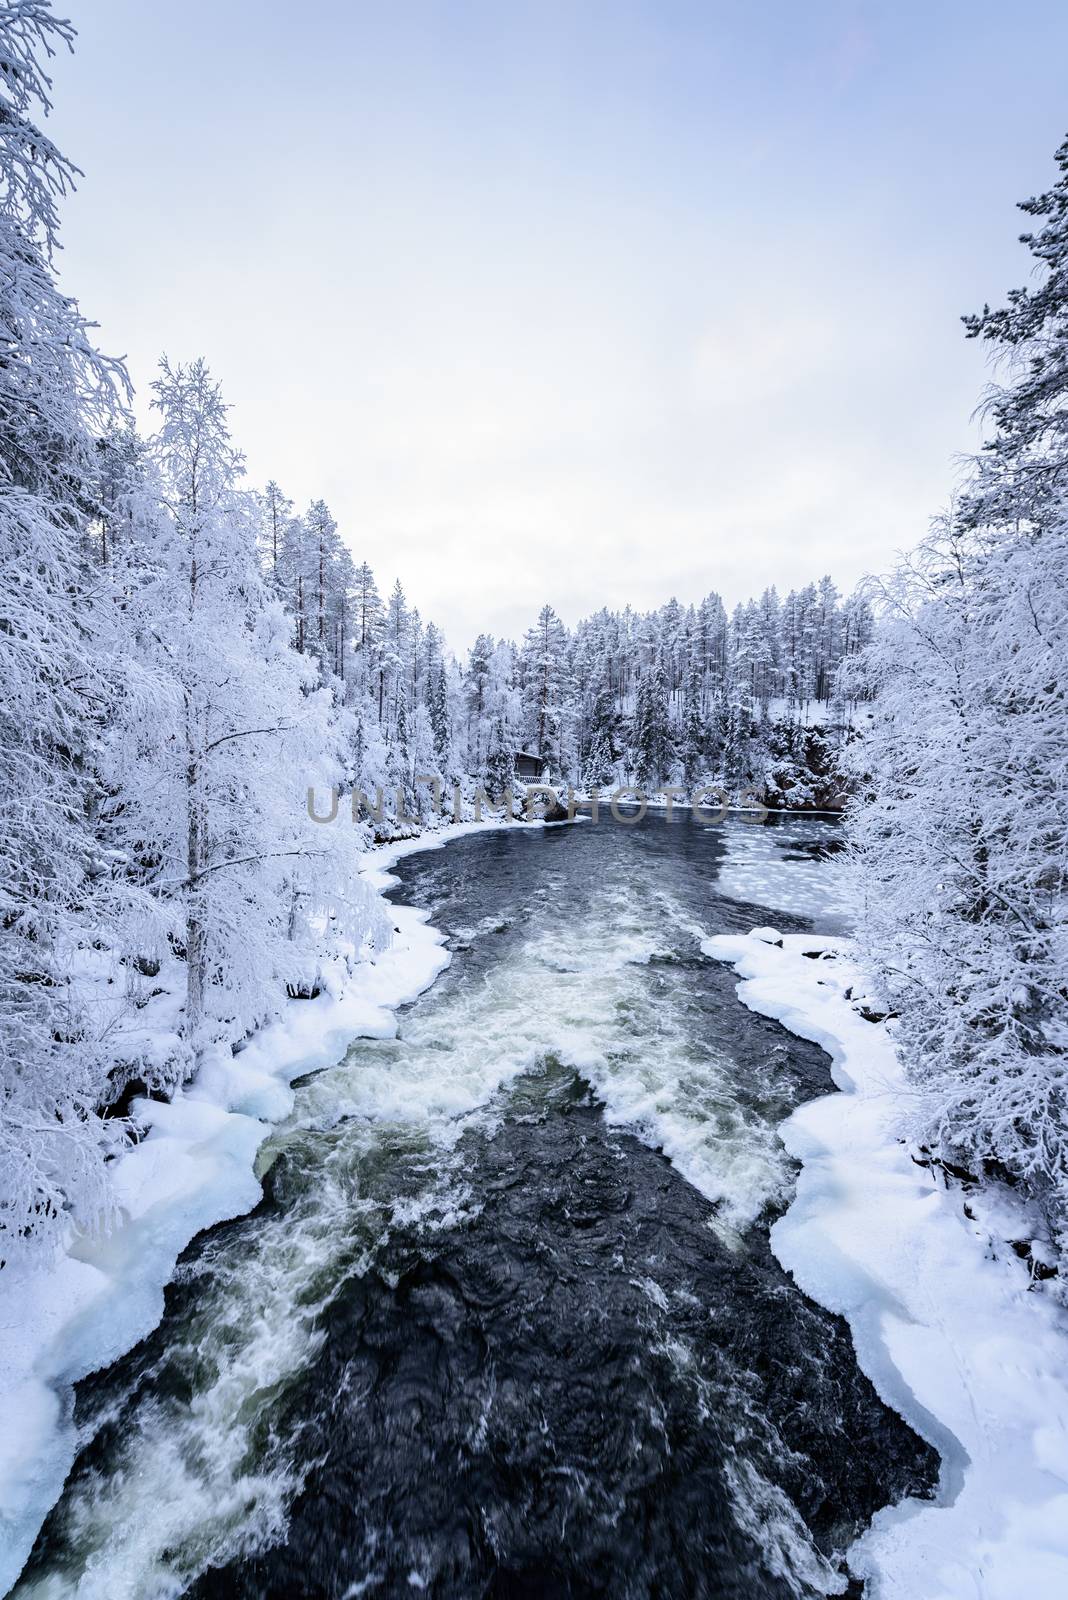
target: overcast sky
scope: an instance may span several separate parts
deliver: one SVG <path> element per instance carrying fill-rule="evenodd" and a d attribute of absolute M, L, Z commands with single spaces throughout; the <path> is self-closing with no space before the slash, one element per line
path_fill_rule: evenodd
<path fill-rule="evenodd" d="M 844 590 L 920 537 L 952 488 L 954 456 L 977 442 L 972 413 L 986 375 L 984 351 L 964 340 L 958 314 L 1001 299 L 1028 271 L 1014 201 L 1051 183 L 1054 150 L 1068 128 L 1068 5 L 957 0 L 881 4 L 658 0 L 301 0 L 69 0 L 80 35 L 76 57 L 58 63 L 51 132 L 87 174 L 65 213 L 62 284 L 100 324 L 103 348 L 125 355 L 143 398 L 159 352 L 181 360 L 203 353 L 223 386 L 254 485 L 273 475 L 299 504 L 325 496 L 357 558 L 371 560 L 384 592 L 399 575 L 411 599 L 463 649 L 480 629 L 518 637 L 546 599 L 571 623 L 597 607 L 697 600 L 713 587 L 731 604 L 773 582 L 783 591 L 829 571 Z"/>

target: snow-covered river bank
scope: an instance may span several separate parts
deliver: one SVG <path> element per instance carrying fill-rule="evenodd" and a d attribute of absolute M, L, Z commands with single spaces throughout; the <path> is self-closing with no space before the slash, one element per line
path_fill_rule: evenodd
<path fill-rule="evenodd" d="M 847 1318 L 861 1365 L 887 1401 L 935 1443 L 943 1460 L 939 1493 L 928 1506 L 911 1502 L 882 1512 L 850 1552 L 850 1570 L 870 1580 L 868 1592 L 885 1600 L 1054 1600 L 1068 1592 L 1068 1317 L 1032 1282 L 1032 1262 L 1045 1254 L 1043 1222 L 1034 1209 L 1001 1184 L 961 1185 L 910 1148 L 905 1135 L 912 1096 L 887 1023 L 877 1020 L 848 941 L 786 934 L 765 927 L 745 937 L 721 936 L 704 941 L 705 952 L 736 967 L 743 1003 L 829 1050 L 839 1093 L 801 1105 L 781 1128 L 786 1149 L 802 1163 L 795 1200 L 770 1233 L 775 1254 L 806 1293 Z"/>
<path fill-rule="evenodd" d="M 832 1095 L 829 1059 L 867 1089 L 895 1065 L 883 1027 L 862 1020 L 831 971 L 788 945 L 791 928 L 841 932 L 826 852 L 835 827 L 809 818 L 703 827 L 684 817 L 550 829 L 506 829 L 428 853 L 417 841 L 399 867 L 396 948 L 343 1000 L 311 1003 L 158 1116 L 124 1179 L 128 1224 L 38 1286 L 42 1304 L 8 1302 L 6 1356 L 23 1364 L 3 1493 L 12 1579 L 77 1450 L 78 1460 L 16 1592 L 21 1596 L 558 1595 L 804 1595 L 845 1592 L 844 1549 L 876 1593 L 903 1597 L 1010 1594 L 968 1576 L 973 1560 L 997 1574 L 993 1468 L 975 1475 L 984 1438 L 992 1458 L 1012 1444 L 1010 1405 L 965 1425 L 992 1364 L 1032 1346 L 1016 1398 L 1033 1388 L 1016 1441 L 1017 1513 L 1001 1508 L 1017 1565 L 1032 1503 L 1042 1526 L 1026 1592 L 1051 1596 L 1059 1557 L 1053 1545 L 1063 1326 L 1013 1255 L 984 1272 L 984 1239 L 896 1143 L 884 1095 Z M 893 1263 L 927 1235 L 959 1309 L 941 1306 L 934 1265 L 898 1303 Z M 964 1341 L 968 1298 L 1006 1321 L 1008 1346 Z M 881 1510 L 934 1488 L 938 1459 L 898 1410 L 943 1453 L 942 1502 Z M 785 950 L 745 936 L 772 916 L 789 937 Z M 63 1383 L 93 1369 L 70 1417 L 62 1416 Z"/>

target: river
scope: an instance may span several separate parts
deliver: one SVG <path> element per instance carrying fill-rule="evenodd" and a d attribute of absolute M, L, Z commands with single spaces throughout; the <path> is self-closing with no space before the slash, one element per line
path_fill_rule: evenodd
<path fill-rule="evenodd" d="M 253 1214 L 200 1235 L 182 1257 L 159 1329 L 121 1361 L 77 1386 L 80 1456 L 14 1594 L 116 1600 L 387 1597 L 656 1600 L 752 1599 L 848 1592 L 839 1555 L 880 1506 L 934 1486 L 938 1461 L 859 1373 L 845 1323 L 804 1298 L 770 1253 L 767 1227 L 789 1202 L 795 1173 L 775 1130 L 796 1104 L 832 1088 L 825 1054 L 739 1004 L 730 970 L 700 954 L 700 938 L 769 922 L 794 931 L 837 927 L 829 867 L 836 826 L 810 817 L 704 824 L 682 814 L 473 835 L 402 860 L 394 899 L 427 908 L 454 957 L 433 988 L 401 1013 L 396 1040 L 356 1040 L 339 1066 L 301 1081 L 292 1113 L 260 1151 L 265 1198 Z"/>

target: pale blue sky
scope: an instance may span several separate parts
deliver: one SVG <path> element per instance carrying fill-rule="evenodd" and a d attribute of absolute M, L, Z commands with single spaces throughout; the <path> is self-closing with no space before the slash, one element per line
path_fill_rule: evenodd
<path fill-rule="evenodd" d="M 480 628 L 516 635 L 546 598 L 570 621 L 602 604 L 648 606 L 720 589 L 730 603 L 775 581 L 784 589 L 830 570 L 844 588 L 918 538 L 951 490 L 954 454 L 972 447 L 985 358 L 956 320 L 1027 275 L 1014 201 L 1051 182 L 1054 150 L 1068 128 L 1068 5 L 1057 3 L 656 3 L 274 0 L 71 0 L 79 51 L 57 65 L 53 134 L 87 173 L 65 214 L 63 278 L 144 391 L 160 350 L 179 360 L 203 353 L 223 384 L 254 483 L 273 475 L 298 502 L 325 495 L 357 557 L 372 560 L 384 589 L 399 574 L 413 600 L 462 648 Z"/>

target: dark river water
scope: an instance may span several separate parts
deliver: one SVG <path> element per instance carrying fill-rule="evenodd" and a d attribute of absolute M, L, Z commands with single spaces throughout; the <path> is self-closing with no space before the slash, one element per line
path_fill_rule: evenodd
<path fill-rule="evenodd" d="M 769 922 L 793 930 L 833 926 L 833 824 L 809 818 L 703 826 L 685 816 L 476 835 L 402 861 L 395 899 L 428 908 L 454 955 L 446 974 L 402 1016 L 395 1041 L 355 1041 L 341 1065 L 300 1082 L 293 1113 L 262 1149 L 265 1197 L 253 1215 L 202 1234 L 182 1257 L 160 1329 L 115 1366 L 78 1386 L 77 1419 L 84 1444 L 61 1501 L 48 1520 L 16 1595 L 146 1600 L 189 1594 L 202 1600 L 603 1596 L 623 1600 L 846 1594 L 839 1556 L 879 1506 L 933 1486 L 938 1462 L 858 1372 L 846 1324 L 803 1297 L 769 1252 L 767 1227 L 789 1202 L 795 1172 L 775 1130 L 795 1105 L 832 1087 L 824 1053 L 741 1007 L 731 970 L 701 955 L 701 937 Z"/>

